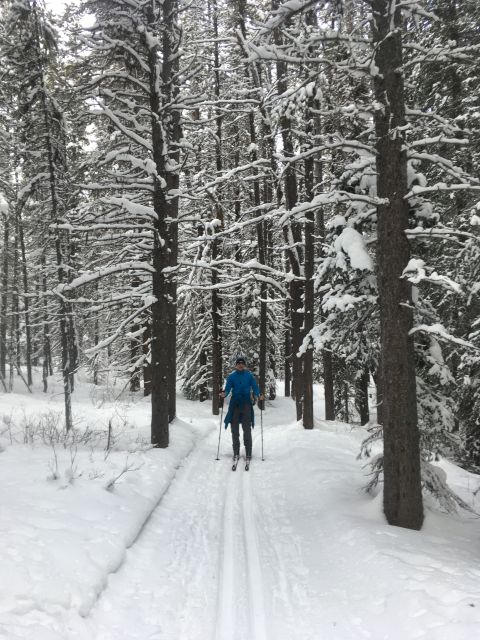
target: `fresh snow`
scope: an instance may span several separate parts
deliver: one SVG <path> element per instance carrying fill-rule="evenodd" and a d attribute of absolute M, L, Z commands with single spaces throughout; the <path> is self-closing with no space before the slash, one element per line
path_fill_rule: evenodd
<path fill-rule="evenodd" d="M 99 387 L 80 381 L 74 395 L 76 442 L 55 443 L 55 422 L 63 405 L 59 385 L 52 384 L 52 391 L 44 396 L 37 387 L 31 396 L 19 387 L 14 394 L 0 394 L 1 589 L 0 636 L 3 640 L 353 640 L 364 638 L 375 640 L 472 640 L 480 624 L 479 518 L 472 514 L 446 515 L 427 499 L 425 527 L 418 532 L 388 526 L 382 513 L 381 494 L 372 497 L 362 491 L 368 471 L 357 457 L 364 429 L 318 419 L 314 430 L 306 431 L 294 420 L 294 402 L 282 397 L 268 403 L 263 419 L 265 460 L 261 461 L 261 435 L 259 415 L 254 433 L 254 456 L 249 473 L 244 471 L 242 462 L 232 474 L 230 434 L 221 429 L 220 461 L 215 461 L 219 422 L 207 405 L 178 399 L 178 419 L 171 425 L 171 446 L 166 450 L 153 450 L 148 446 L 149 401 L 122 391 L 122 384 Z M 476 492 L 480 479 L 443 460 L 438 463 L 455 490 L 477 511 Z M 111 452 L 105 450 L 108 423 L 113 432 Z M 317 399 L 317 415 L 323 415 L 323 404 Z"/>
<path fill-rule="evenodd" d="M 351 227 L 345 227 L 340 234 L 334 241 L 334 246 L 338 253 L 341 250 L 348 255 L 352 268 L 362 270 L 373 271 L 373 262 L 367 250 L 365 240 L 361 234 Z"/>

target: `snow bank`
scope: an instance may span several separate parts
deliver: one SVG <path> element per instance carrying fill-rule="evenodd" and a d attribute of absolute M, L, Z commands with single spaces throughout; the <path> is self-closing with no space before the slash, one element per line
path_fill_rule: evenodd
<path fill-rule="evenodd" d="M 107 583 L 108 575 L 118 569 L 152 512 L 169 486 L 183 460 L 192 450 L 196 441 L 210 429 L 208 423 L 194 425 L 177 419 L 171 426 L 171 446 L 166 450 L 152 449 L 148 444 L 148 400 L 124 406 L 122 420 L 113 420 L 112 450 L 106 451 L 107 433 L 102 429 L 120 409 L 120 403 L 107 402 L 96 408 L 85 385 L 80 385 L 78 396 L 73 404 L 77 424 L 75 437 L 64 440 L 58 418 L 62 397 L 54 393 L 50 396 L 15 394 L 0 394 L 1 453 L 0 458 L 0 562 L 2 578 L 0 582 L 0 637 L 10 640 L 17 638 L 65 638 L 63 631 L 56 635 L 55 628 L 64 629 L 64 617 L 86 616 Z"/>

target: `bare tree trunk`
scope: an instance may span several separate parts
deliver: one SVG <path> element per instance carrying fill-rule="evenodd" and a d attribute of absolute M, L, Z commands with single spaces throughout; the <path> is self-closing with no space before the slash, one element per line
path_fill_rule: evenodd
<path fill-rule="evenodd" d="M 168 338 L 169 380 L 169 422 L 172 422 L 176 416 L 176 391 L 177 375 L 176 377 L 177 361 L 177 283 L 175 278 L 170 278 L 168 283 L 169 299 Z M 171 238 L 170 267 L 176 266 L 178 259 L 178 227 L 176 221 L 171 228 Z M 178 176 L 175 176 L 175 183 L 170 182 L 170 189 L 178 189 L 179 181 Z M 178 199 L 175 214 L 178 217 Z"/>
<path fill-rule="evenodd" d="M 24 301 L 25 334 L 26 338 L 26 351 L 25 356 L 27 372 L 27 381 L 29 386 L 33 385 L 32 371 L 32 344 L 30 320 L 29 288 L 27 268 L 26 253 L 23 224 L 21 212 L 20 210 L 18 213 L 18 219 L 19 237 L 21 256 L 21 265 L 23 285 Z"/>
<path fill-rule="evenodd" d="M 331 351 L 324 349 L 322 353 L 322 359 L 324 379 L 325 409 L 325 420 L 335 420 L 335 398 L 333 364 Z"/>
<path fill-rule="evenodd" d="M 215 287 L 218 281 L 218 277 L 216 271 L 212 269 L 212 309 L 211 313 L 212 323 L 212 414 L 218 416 L 220 409 L 220 401 L 219 396 L 222 386 L 223 378 L 222 355 L 222 300 L 218 291 Z M 216 101 L 220 100 L 220 66 L 218 36 L 218 13 L 217 0 L 212 0 L 212 14 L 214 37 L 214 75 L 215 83 L 214 90 Z M 223 171 L 222 152 L 222 125 L 223 119 L 222 112 L 217 109 L 216 114 L 216 141 L 215 146 L 216 173 L 219 177 Z M 215 205 L 215 214 L 220 223 L 220 229 L 223 229 L 223 211 L 218 193 Z M 217 257 L 219 249 L 219 242 L 215 237 L 212 242 L 211 258 L 213 262 Z"/>
<path fill-rule="evenodd" d="M 285 303 L 285 321 L 284 344 L 284 393 L 285 397 L 291 397 L 291 356 L 292 358 L 291 349 L 292 349 L 291 342 L 291 337 L 290 322 L 291 318 L 290 311 L 290 303 L 287 299 Z"/>
<path fill-rule="evenodd" d="M 419 436 L 417 423 L 416 385 L 413 340 L 409 333 L 413 325 L 411 286 L 402 274 L 410 258 L 410 251 L 405 232 L 408 225 L 407 178 L 407 158 L 404 145 L 405 109 L 404 86 L 402 67 L 402 23 L 401 10 L 393 0 L 373 0 L 373 19 L 372 25 L 375 48 L 375 62 L 379 70 L 374 79 L 375 97 L 381 107 L 375 110 L 377 165 L 377 194 L 389 203 L 378 206 L 378 276 L 381 334 L 381 371 L 383 402 L 384 466 L 384 509 L 389 524 L 420 530 L 423 520 L 420 469 Z"/>
<path fill-rule="evenodd" d="M 259 353 L 259 386 L 262 394 L 265 394 L 266 378 L 267 344 L 267 285 L 263 281 L 260 286 L 260 320 Z M 263 221 L 259 221 L 256 226 L 257 234 L 258 260 L 260 264 L 266 265 L 266 252 L 265 225 Z M 254 114 L 251 110 L 249 117 L 250 139 L 252 146 L 251 162 L 255 162 L 258 158 L 257 149 L 257 140 L 255 128 Z M 255 207 L 260 207 L 261 203 L 260 186 L 259 178 L 254 180 L 254 203 Z"/>
<path fill-rule="evenodd" d="M 139 391 L 140 387 L 140 379 L 141 371 L 139 367 L 136 363 L 138 361 L 141 351 L 141 346 L 138 337 L 131 337 L 130 344 L 130 391 L 135 392 Z M 137 323 L 132 326 L 132 332 L 135 333 L 139 332 L 140 327 Z"/>
<path fill-rule="evenodd" d="M 10 231 L 9 216 L 8 212 L 3 214 L 4 231 L 3 238 L 2 274 L 1 308 L 0 323 L 0 374 L 4 380 L 6 377 L 7 350 L 8 299 L 9 264 L 9 237 Z"/>
<path fill-rule="evenodd" d="M 43 390 L 45 394 L 48 389 L 48 376 L 53 375 L 50 332 L 49 318 L 47 304 L 47 283 L 45 250 L 43 250 L 41 256 L 42 288 L 42 314 L 43 336 L 43 359 L 42 372 Z"/>
<path fill-rule="evenodd" d="M 160 70 L 158 63 L 158 48 L 145 41 L 148 53 L 149 85 L 153 158 L 158 178 L 154 180 L 153 204 L 157 217 L 154 222 L 155 230 L 152 257 L 154 270 L 152 286 L 155 301 L 152 306 L 152 339 L 151 343 L 152 363 L 152 402 L 151 441 L 154 446 L 165 448 L 169 443 L 169 424 L 175 412 L 176 358 L 176 286 L 165 273 L 165 269 L 176 266 L 177 256 L 177 238 L 178 196 L 168 195 L 178 189 L 179 179 L 177 166 L 179 157 L 178 143 L 181 137 L 180 111 L 173 105 L 178 92 L 175 83 L 179 57 L 180 37 L 176 21 L 178 10 L 178 0 L 165 0 L 162 5 L 161 23 L 156 17 L 152 5 L 147 5 L 146 9 L 149 26 L 154 31 L 161 27 L 162 58 L 163 62 Z"/>
<path fill-rule="evenodd" d="M 18 371 L 21 367 L 21 343 L 20 320 L 19 289 L 19 234 L 18 215 L 15 220 L 15 234 L 14 241 L 12 291 L 12 328 L 14 329 L 14 333 L 12 333 L 12 339 L 14 339 L 14 349 L 15 367 Z"/>
<path fill-rule="evenodd" d="M 305 227 L 305 287 L 304 304 L 305 312 L 304 331 L 306 336 L 313 329 L 314 323 L 314 242 L 314 216 L 313 211 L 306 214 Z M 303 426 L 307 429 L 312 429 L 314 425 L 313 394 L 313 345 L 310 343 L 305 352 L 303 358 Z"/>
<path fill-rule="evenodd" d="M 360 424 L 364 425 L 368 423 L 370 419 L 369 410 L 369 399 L 368 395 L 369 379 L 370 377 L 368 369 L 364 369 L 359 379 L 356 380 L 355 391 L 355 400 L 356 408 L 359 414 L 360 420 Z"/>
<path fill-rule="evenodd" d="M 208 398 L 208 383 L 205 375 L 201 384 L 199 388 L 199 398 L 200 402 L 205 402 Z M 199 356 L 199 364 L 202 371 L 204 371 L 208 364 L 207 350 L 203 347 Z M 205 310 L 202 306 L 201 311 L 201 315 L 205 314 Z"/>
<path fill-rule="evenodd" d="M 283 232 L 285 242 L 288 248 L 287 253 L 290 263 L 292 273 L 295 277 L 290 284 L 290 299 L 292 358 L 292 394 L 296 404 L 296 414 L 297 420 L 302 419 L 303 403 L 303 359 L 297 355 L 303 339 L 303 283 L 300 279 L 302 275 L 302 233 L 300 224 L 294 221 L 284 223 Z M 284 188 L 286 209 L 291 210 L 297 203 L 298 195 L 295 163 L 289 163 L 284 172 L 285 178 Z M 294 155 L 293 137 L 290 116 L 284 110 L 280 118 L 281 133 L 284 154 L 287 158 Z M 287 79 L 288 75 L 287 63 L 278 58 L 276 62 L 277 82 L 277 90 L 279 95 L 285 95 L 288 89 Z M 273 29 L 273 41 L 278 45 L 282 45 L 282 37 L 279 29 Z M 272 10 L 277 10 L 279 6 L 279 0 L 272 0 Z"/>
<path fill-rule="evenodd" d="M 268 290 L 266 282 L 262 282 L 260 286 L 260 295 L 261 299 L 260 303 L 259 350 L 259 378 L 258 382 L 262 395 L 266 393 L 267 342 L 268 321 L 267 312 L 267 301 Z M 263 265 L 267 264 L 266 247 L 266 226 L 263 220 L 256 224 L 257 237 L 258 259 L 259 263 Z M 255 121 L 255 110 L 249 111 L 249 129 L 251 148 L 250 160 L 253 163 L 258 160 L 258 152 L 257 137 Z M 247 38 L 246 25 L 246 4 L 244 0 L 237 0 L 238 21 L 243 40 L 245 42 Z M 253 203 L 258 211 L 261 203 L 260 179 L 256 178 L 253 183 Z M 245 69 L 245 74 L 248 80 L 251 70 L 247 61 Z M 266 125 L 266 119 L 262 107 L 261 110 L 264 122 L 264 128 Z M 257 85 L 253 76 L 252 81 L 253 86 Z M 258 176 L 258 171 L 255 167 L 254 175 Z M 260 400 L 258 406 L 262 406 Z"/>
<path fill-rule="evenodd" d="M 331 350 L 323 349 L 321 353 L 323 371 L 324 391 L 325 415 L 325 420 L 335 420 L 334 376 Z M 318 244 L 317 257 L 322 259 L 324 252 L 322 244 L 325 240 L 325 220 L 323 206 L 316 210 L 316 232 L 321 240 Z M 323 180 L 323 174 L 322 159 L 318 156 L 314 158 L 313 172 L 314 170 L 314 181 L 316 185 L 321 185 Z M 315 131 L 318 136 L 321 132 L 321 124 L 317 115 L 315 118 Z M 320 318 L 323 319 L 323 313 L 320 308 Z"/>
<path fill-rule="evenodd" d="M 350 423 L 349 399 L 349 386 L 347 381 L 345 381 L 343 385 L 343 397 L 344 409 L 345 421 L 346 423 Z"/>
<path fill-rule="evenodd" d="M 307 337 L 314 326 L 314 287 L 315 233 L 315 215 L 313 209 L 305 211 L 305 246 L 304 269 L 305 284 L 304 297 L 304 333 Z M 303 426 L 307 429 L 313 429 L 314 423 L 313 394 L 313 345 L 311 339 L 303 357 Z M 305 178 L 305 196 L 307 201 L 314 199 L 315 177 L 314 156 L 312 155 L 304 161 Z M 314 106 L 314 100 L 310 98 L 308 102 L 307 117 L 307 124 L 305 132 L 307 146 L 315 143 L 314 115 L 311 111 Z"/>
<path fill-rule="evenodd" d="M 144 324 L 144 330 L 142 338 L 142 349 L 144 356 L 143 374 L 144 396 L 147 396 L 151 394 L 151 384 L 152 372 L 150 348 L 151 340 L 151 327 L 150 320 L 148 317 Z"/>
<path fill-rule="evenodd" d="M 98 381 L 99 359 L 99 355 L 97 351 L 95 354 L 93 366 L 93 384 L 98 386 Z M 99 342 L 99 324 L 98 315 L 96 315 L 94 325 L 94 345 L 97 346 Z"/>

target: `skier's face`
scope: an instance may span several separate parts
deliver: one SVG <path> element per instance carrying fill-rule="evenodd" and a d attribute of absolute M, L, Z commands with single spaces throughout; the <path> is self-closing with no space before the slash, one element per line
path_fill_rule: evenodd
<path fill-rule="evenodd" d="M 237 363 L 236 364 L 236 369 L 240 371 L 244 370 L 246 366 L 245 362 L 241 361 Z"/>

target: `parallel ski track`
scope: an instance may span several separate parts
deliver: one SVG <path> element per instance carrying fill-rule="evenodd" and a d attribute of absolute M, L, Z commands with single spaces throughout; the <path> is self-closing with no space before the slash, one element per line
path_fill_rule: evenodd
<path fill-rule="evenodd" d="M 215 633 L 215 640 L 230 640 L 231 629 L 235 629 L 236 621 L 234 602 L 234 580 L 235 576 L 234 555 L 234 522 L 235 500 L 236 492 L 235 487 L 238 471 L 232 471 L 228 479 L 224 497 L 223 534 L 221 545 L 220 561 L 218 587 L 217 610 L 217 617 Z"/>
<path fill-rule="evenodd" d="M 263 596 L 263 582 L 257 535 L 253 511 L 251 489 L 251 478 L 249 470 L 243 477 L 243 519 L 244 535 L 247 563 L 249 606 L 250 615 L 251 637 L 255 640 L 267 640 L 265 620 L 265 610 Z"/>
<path fill-rule="evenodd" d="M 248 472 L 244 470 L 244 460 L 241 459 L 236 470 L 230 473 L 224 495 L 223 532 L 220 551 L 217 611 L 217 619 L 214 640 L 248 640 L 267 640 L 262 571 L 259 550 L 258 537 L 253 508 L 251 477 L 253 464 Z M 250 629 L 240 636 L 236 633 L 242 626 L 242 622 L 246 622 Z M 244 621 L 242 614 L 242 605 L 246 606 L 248 612 Z"/>
<path fill-rule="evenodd" d="M 127 638 L 121 622 L 124 612 L 120 615 L 116 625 L 109 627 L 108 607 L 121 605 L 127 592 L 133 601 L 142 585 L 141 577 L 151 561 L 148 548 L 153 547 L 152 539 L 157 539 L 163 552 L 154 559 L 159 579 L 158 589 L 150 587 L 143 595 L 150 600 L 150 606 L 144 609 L 144 633 L 150 633 L 158 627 L 158 631 L 147 637 L 170 638 L 173 632 L 178 640 L 188 640 L 199 637 L 199 630 L 192 628 L 196 616 L 203 610 L 207 617 L 202 624 L 205 636 L 217 640 L 267 640 L 262 570 L 253 496 L 257 457 L 247 473 L 244 469 L 243 457 L 234 473 L 223 456 L 221 462 L 212 461 L 210 471 L 207 459 L 211 444 L 213 450 L 214 432 L 210 433 L 201 439 L 182 463 L 180 471 L 165 490 L 128 552 L 122 568 L 111 578 L 116 582 L 112 589 L 107 587 L 99 600 L 106 601 L 106 608 L 102 611 L 102 602 L 96 603 L 94 616 L 88 621 L 93 639 Z M 216 575 L 216 601 L 208 601 L 209 588 L 205 588 L 205 563 L 210 557 L 211 567 L 215 566 L 215 554 L 218 559 Z M 185 614 L 173 619 L 174 609 L 164 609 L 166 584 L 184 602 Z M 176 528 L 180 531 L 189 530 L 192 535 L 175 537 Z M 173 521 L 173 535 L 165 535 L 169 521 Z M 206 482 L 194 482 L 199 469 Z M 215 530 L 219 535 L 215 540 Z"/>

